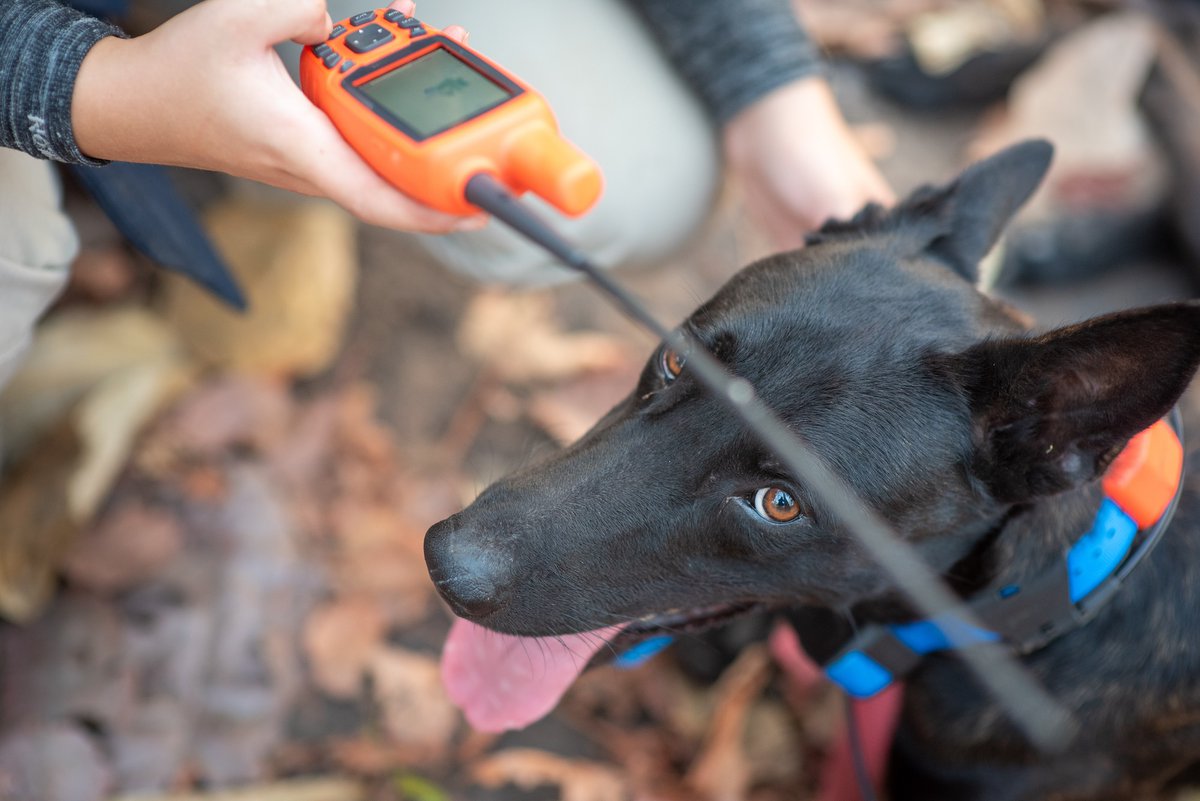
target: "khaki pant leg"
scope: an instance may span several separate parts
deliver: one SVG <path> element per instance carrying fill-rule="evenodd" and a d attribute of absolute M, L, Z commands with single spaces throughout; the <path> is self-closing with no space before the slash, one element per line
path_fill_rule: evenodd
<path fill-rule="evenodd" d="M 5 386 L 17 368 L 30 342 L 35 324 L 66 284 L 69 266 L 78 251 L 78 241 L 71 223 L 62 211 L 60 186 L 51 165 L 14 150 L 0 148 L 0 391 Z"/>

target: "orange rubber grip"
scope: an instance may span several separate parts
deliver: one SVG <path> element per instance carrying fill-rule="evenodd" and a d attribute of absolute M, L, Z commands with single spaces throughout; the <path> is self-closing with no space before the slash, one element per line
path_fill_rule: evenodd
<path fill-rule="evenodd" d="M 330 118 L 345 140 L 387 181 L 415 199 L 444 212 L 461 215 L 478 213 L 464 198 L 466 183 L 477 173 L 491 174 L 517 196 L 530 190 L 567 215 L 578 216 L 594 206 L 602 191 L 602 177 L 596 164 L 560 135 L 556 120 L 545 99 L 526 84 L 474 50 L 444 36 L 434 28 L 385 8 L 341 20 L 333 29 L 338 33 L 320 45 L 304 48 L 300 61 L 301 89 Z M 497 98 L 435 130 L 421 130 L 412 123 L 412 114 L 437 101 L 442 94 L 473 83 Z M 400 77 L 417 90 L 390 104 L 373 95 L 380 85 L 376 82 L 439 51 L 443 53 Z"/>
<path fill-rule="evenodd" d="M 1182 477 L 1183 461 L 1183 449 L 1180 440 L 1166 420 L 1159 420 L 1154 425 L 1135 436 L 1113 462 L 1103 479 L 1103 487 L 1108 496 L 1143 529 L 1151 526 L 1160 519 L 1173 499 Z"/>

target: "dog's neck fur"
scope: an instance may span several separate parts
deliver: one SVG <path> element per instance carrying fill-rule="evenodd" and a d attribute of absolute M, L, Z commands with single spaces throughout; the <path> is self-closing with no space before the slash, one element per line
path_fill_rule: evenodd
<path fill-rule="evenodd" d="M 1092 527 L 1103 497 L 1103 490 L 1098 482 L 1073 491 L 1063 493 L 1030 505 L 1014 508 L 1006 518 L 1004 525 L 981 556 L 975 579 L 977 583 L 973 589 L 978 589 L 1002 576 L 1007 583 L 1026 584 L 1032 578 L 1064 558 L 1066 551 Z M 966 568 L 961 564 L 955 568 Z"/>

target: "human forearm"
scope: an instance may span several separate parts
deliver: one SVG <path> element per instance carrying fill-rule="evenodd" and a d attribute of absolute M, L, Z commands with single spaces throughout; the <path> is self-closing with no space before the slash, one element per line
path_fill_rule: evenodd
<path fill-rule="evenodd" d="M 74 163 L 94 163 L 77 146 L 71 116 L 72 92 L 81 63 L 95 44 L 107 37 L 124 35 L 117 28 L 68 8 L 52 0 L 4 0 L 0 5 L 0 56 L 4 77 L 0 84 L 0 146 L 18 149 L 36 157 Z"/>
<path fill-rule="evenodd" d="M 745 108 L 778 88 L 820 72 L 820 61 L 815 48 L 797 21 L 788 0 L 627 0 L 643 17 L 684 77 L 706 104 L 719 124 L 724 124 Z"/>

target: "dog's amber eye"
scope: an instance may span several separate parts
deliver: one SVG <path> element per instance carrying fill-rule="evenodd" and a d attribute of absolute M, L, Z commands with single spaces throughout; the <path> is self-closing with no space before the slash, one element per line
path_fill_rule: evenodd
<path fill-rule="evenodd" d="M 756 491 L 754 502 L 755 511 L 761 516 L 773 522 L 790 522 L 800 516 L 800 507 L 791 494 L 778 487 L 765 487 Z"/>
<path fill-rule="evenodd" d="M 661 371 L 664 378 L 667 382 L 671 382 L 680 375 L 685 364 L 685 358 L 670 348 L 664 348 L 661 354 L 660 361 Z"/>

